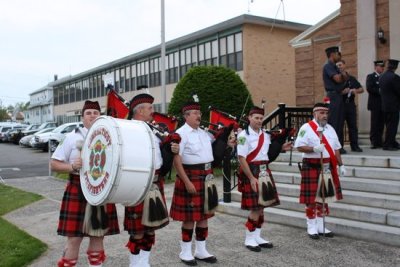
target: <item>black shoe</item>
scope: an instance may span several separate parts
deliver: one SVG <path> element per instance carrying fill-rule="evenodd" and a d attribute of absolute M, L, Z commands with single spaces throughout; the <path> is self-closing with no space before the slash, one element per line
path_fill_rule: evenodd
<path fill-rule="evenodd" d="M 260 252 L 261 251 L 261 247 L 259 246 L 250 246 L 248 245 L 245 247 L 251 251 L 256 252 Z"/>
<path fill-rule="evenodd" d="M 348 152 L 343 148 L 342 148 L 339 150 L 340 154 L 345 154 Z"/>
<path fill-rule="evenodd" d="M 333 238 L 334 237 L 334 233 L 332 232 L 328 232 L 330 233 L 325 233 L 325 236 L 323 233 L 319 233 L 319 236 L 324 236 L 329 238 Z"/>
<path fill-rule="evenodd" d="M 191 260 L 185 260 L 181 259 L 181 261 L 185 264 L 189 266 L 197 266 L 197 263 L 195 259 Z"/>
<path fill-rule="evenodd" d="M 217 258 L 214 256 L 209 256 L 211 257 L 203 258 L 203 259 L 196 257 L 194 258 L 197 260 L 209 263 L 215 263 L 217 262 Z"/>
<path fill-rule="evenodd" d="M 363 151 L 360 147 L 356 146 L 358 147 L 351 148 L 351 151 L 356 152 L 363 152 Z"/>
<path fill-rule="evenodd" d="M 310 238 L 315 240 L 319 239 L 319 235 L 317 234 L 308 234 Z"/>
<path fill-rule="evenodd" d="M 371 148 L 371 149 L 375 149 L 382 148 L 382 145 L 378 145 L 380 144 L 376 145 L 372 145 Z"/>
<path fill-rule="evenodd" d="M 396 147 L 395 147 L 383 147 L 383 150 L 394 151 L 396 151 L 400 149 Z"/>
<path fill-rule="evenodd" d="M 264 248 L 273 248 L 273 244 L 270 242 L 266 243 L 259 244 L 259 247 Z"/>

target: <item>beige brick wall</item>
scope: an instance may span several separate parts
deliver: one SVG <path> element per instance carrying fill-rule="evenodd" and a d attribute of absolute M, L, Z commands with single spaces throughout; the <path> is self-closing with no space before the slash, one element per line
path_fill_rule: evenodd
<path fill-rule="evenodd" d="M 259 25 L 252 25 L 246 24 L 243 28 L 243 79 L 251 93 L 253 101 L 255 105 L 260 105 L 263 98 L 266 100 L 266 111 L 269 112 L 275 109 L 278 103 L 285 103 L 291 106 L 295 104 L 295 80 L 294 49 L 289 45 L 289 41 L 302 32 L 275 28 L 266 27 Z"/>
<path fill-rule="evenodd" d="M 341 0 L 340 16 L 315 32 L 304 39 L 311 39 L 311 45 L 309 46 L 296 48 L 295 53 L 296 77 L 296 105 L 301 106 L 309 106 L 323 99 L 324 91 L 322 77 L 322 67 L 326 61 L 325 48 L 335 45 L 341 46 L 342 57 L 346 62 L 348 72 L 355 76 L 362 84 L 366 77 L 357 77 L 358 70 L 357 45 L 357 8 L 355 0 Z M 376 0 L 376 22 L 377 28 L 382 27 L 386 35 L 390 38 L 388 33 L 389 29 L 389 7 L 388 0 Z M 389 56 L 389 43 L 381 44 L 377 42 L 377 58 L 386 60 Z M 312 68 L 312 74 L 309 69 Z"/>

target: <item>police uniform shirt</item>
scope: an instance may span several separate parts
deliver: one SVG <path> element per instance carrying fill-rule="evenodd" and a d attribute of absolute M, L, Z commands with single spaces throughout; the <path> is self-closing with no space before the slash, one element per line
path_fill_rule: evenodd
<path fill-rule="evenodd" d="M 309 123 L 305 123 L 300 129 L 294 145 L 295 148 L 306 146 L 314 147 L 320 144 L 320 140 L 319 137 L 310 126 Z M 328 124 L 323 128 L 323 134 L 334 151 L 340 149 L 341 145 L 339 141 L 336 133 L 332 126 Z M 320 153 L 313 152 L 311 153 L 303 153 L 303 158 L 320 158 Z M 330 157 L 326 147 L 323 152 L 323 157 L 326 158 Z M 315 123 L 317 122 L 313 120 Z"/>
<path fill-rule="evenodd" d="M 335 92 L 340 93 L 343 88 L 343 83 L 337 83 L 333 80 L 333 76 L 339 74 L 340 74 L 340 72 L 337 66 L 332 62 L 328 60 L 324 66 L 323 69 L 323 79 L 324 85 L 326 92 Z"/>
<path fill-rule="evenodd" d="M 239 133 L 238 138 L 237 152 L 238 156 L 242 156 L 246 158 L 249 154 L 257 148 L 260 137 L 262 133 L 264 136 L 264 141 L 262 146 L 260 150 L 256 156 L 252 161 L 265 161 L 269 160 L 268 155 L 269 145 L 271 144 L 270 135 L 261 130 L 257 133 L 250 127 L 248 127 L 249 133 L 248 136 L 245 130 L 244 130 Z"/>
<path fill-rule="evenodd" d="M 86 135 L 88 131 L 86 128 L 81 128 L 81 127 L 67 134 L 63 141 L 59 144 L 57 148 L 53 154 L 51 158 L 57 160 L 65 162 L 70 162 L 68 163 L 72 164 L 74 160 L 75 160 L 81 156 L 81 147 L 77 147 L 77 143 L 80 143 L 80 145 L 83 145 L 84 138 Z"/>
<path fill-rule="evenodd" d="M 213 156 L 211 142 L 212 144 L 213 138 L 209 134 L 200 128 L 194 129 L 186 123 L 176 131 L 181 137 L 180 148 L 179 154 L 182 158 L 182 163 L 189 165 L 198 164 L 209 163 L 213 161 Z"/>
<path fill-rule="evenodd" d="M 345 82 L 345 84 L 344 88 L 357 89 L 361 87 L 362 87 L 358 80 L 353 76 L 349 75 L 349 79 Z M 355 96 L 355 94 L 345 94 L 344 96 L 343 94 L 343 99 L 345 102 L 350 103 L 354 102 Z"/>

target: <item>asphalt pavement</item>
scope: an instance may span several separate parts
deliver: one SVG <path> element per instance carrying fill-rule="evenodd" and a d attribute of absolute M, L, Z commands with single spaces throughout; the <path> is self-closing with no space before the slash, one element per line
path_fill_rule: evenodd
<path fill-rule="evenodd" d="M 207 245 L 209 251 L 217 256 L 218 262 L 211 266 L 361 266 L 365 267 L 388 266 L 400 266 L 400 248 L 338 236 L 316 240 L 310 239 L 306 234 L 305 228 L 298 228 L 268 223 L 267 217 L 261 234 L 275 244 L 273 249 L 264 249 L 258 253 L 247 250 L 244 245 L 245 222 L 244 218 L 217 213 L 215 217 L 209 220 L 209 234 Z M 66 239 L 56 234 L 59 207 L 66 181 L 50 176 L 33 176 L 35 177 L 9 178 L 5 180 L 6 184 L 23 190 L 44 195 L 44 199 L 7 214 L 3 217 L 35 237 L 48 244 L 49 248 L 42 256 L 31 264 L 32 267 L 54 266 L 61 255 Z M 152 250 L 150 262 L 152 266 L 186 266 L 179 261 L 180 222 L 171 221 L 168 226 L 156 232 L 156 243 Z M 122 205 L 117 205 L 120 222 L 121 234 L 105 238 L 105 243 L 107 259 L 103 266 L 111 266 L 116 267 L 129 265 L 129 254 L 125 245 L 129 237 L 123 230 L 122 224 L 124 211 Z M 87 266 L 86 256 L 87 240 L 86 238 L 81 247 L 80 258 L 77 266 Z M 173 184 L 167 184 L 166 189 L 167 202 L 170 203 L 173 190 Z M 219 188 L 222 188 L 222 179 L 218 179 Z M 208 266 L 208 263 L 199 263 L 199 266 Z"/>

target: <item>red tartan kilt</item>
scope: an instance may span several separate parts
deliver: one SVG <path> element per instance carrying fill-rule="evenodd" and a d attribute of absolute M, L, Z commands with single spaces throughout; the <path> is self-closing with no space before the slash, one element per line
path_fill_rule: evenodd
<path fill-rule="evenodd" d="M 168 225 L 170 221 L 168 221 L 161 225 L 156 227 L 152 227 L 144 226 L 142 223 L 142 217 L 144 204 L 144 201 L 135 206 L 127 207 L 125 207 L 124 226 L 124 230 L 128 232 L 130 236 L 136 233 L 156 230 L 164 227 Z M 166 202 L 164 190 L 164 178 L 159 176 L 158 181 L 154 182 L 159 188 L 159 189 L 165 204 Z"/>
<path fill-rule="evenodd" d="M 275 206 L 280 204 L 279 198 L 274 181 L 272 174 L 269 168 L 267 168 L 267 171 L 270 176 L 273 186 L 276 192 L 275 196 L 276 202 L 268 206 L 265 206 L 259 205 L 258 200 L 259 196 L 258 192 L 254 192 L 251 187 L 250 181 L 247 177 L 242 171 L 241 174 L 241 191 L 242 189 L 241 209 L 248 210 L 256 210 L 262 208 L 268 207 Z M 257 162 L 255 165 L 253 161 L 249 166 L 252 173 L 257 179 L 259 175 L 259 165 L 262 164 L 266 164 L 269 162 Z"/>
<path fill-rule="evenodd" d="M 320 159 L 313 159 L 305 158 L 302 163 L 301 174 L 302 179 L 301 180 L 300 191 L 299 202 L 305 204 L 314 204 L 315 202 L 316 193 L 318 188 L 318 183 L 320 172 L 320 168 L 317 168 L 314 166 L 320 164 Z M 342 194 L 341 192 L 340 181 L 339 184 L 335 184 L 336 196 L 337 200 L 342 199 Z M 324 158 L 323 162 L 328 163 L 330 158 Z M 313 164 L 313 166 L 309 166 L 308 164 Z"/>
<path fill-rule="evenodd" d="M 59 218 L 57 233 L 62 236 L 77 237 L 88 236 L 82 232 L 84 218 L 87 201 L 86 200 L 81 189 L 80 183 L 80 179 L 78 175 L 71 175 L 66 187 L 62 200 Z M 118 218 L 116 209 L 115 204 L 106 204 L 106 212 L 108 216 L 108 221 L 109 229 L 106 235 L 111 235 L 120 233 L 118 222 Z"/>
<path fill-rule="evenodd" d="M 205 214 L 204 211 L 204 184 L 205 175 L 213 173 L 211 169 L 206 171 L 204 170 L 189 170 L 185 169 L 185 172 L 190 180 L 193 184 L 196 189 L 197 193 L 195 194 L 189 194 L 186 189 L 184 182 L 180 179 L 178 175 L 176 177 L 175 185 L 170 212 L 170 216 L 173 220 L 180 221 L 199 221 L 204 220 L 210 218 L 214 216 L 214 214 Z"/>

